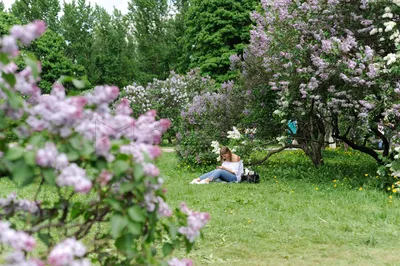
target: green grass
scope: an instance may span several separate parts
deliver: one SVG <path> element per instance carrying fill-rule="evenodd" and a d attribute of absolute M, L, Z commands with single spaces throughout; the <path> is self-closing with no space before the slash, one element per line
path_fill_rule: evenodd
<path fill-rule="evenodd" d="M 398 197 L 389 198 L 389 194 L 370 185 L 374 184 L 376 167 L 374 161 L 368 157 L 357 152 L 325 151 L 325 165 L 316 169 L 301 151 L 294 150 L 285 152 L 272 156 L 266 164 L 256 168 L 262 179 L 261 184 L 225 184 L 189 185 L 190 181 L 203 173 L 186 165 L 180 165 L 174 153 L 164 153 L 157 163 L 165 180 L 167 191 L 167 201 L 171 207 L 176 207 L 184 200 L 191 209 L 209 212 L 212 219 L 203 231 L 204 238 L 198 240 L 194 250 L 189 254 L 177 251 L 172 255 L 180 258 L 187 257 L 192 258 L 197 265 L 398 265 L 398 245 L 400 234 L 400 202 Z M 0 182 L 0 197 L 5 196 L 15 190 L 21 198 L 33 198 L 37 184 L 20 189 L 4 177 Z M 55 190 L 48 187 L 39 196 L 44 199 L 55 200 L 56 195 Z"/>
<path fill-rule="evenodd" d="M 187 202 L 188 206 L 196 210 L 205 211 L 211 213 L 211 221 L 203 231 L 205 238 L 199 240 L 194 251 L 187 256 L 193 259 L 196 265 L 364 265 L 394 265 L 398 263 L 397 254 L 397 245 L 400 234 L 398 227 L 400 220 L 399 200 L 395 197 L 388 199 L 389 194 L 368 186 L 369 180 L 375 177 L 375 162 L 364 155 L 353 152 L 346 153 L 340 150 L 336 152 L 330 151 L 325 152 L 326 164 L 317 170 L 300 151 L 289 151 L 273 156 L 267 164 L 257 169 L 261 174 L 262 180 L 261 184 L 227 184 L 189 185 L 190 181 L 202 173 L 188 171 L 187 165 L 176 169 L 177 159 L 173 154 L 165 154 L 159 163 L 166 180 L 168 202 L 172 206 L 176 206 L 182 201 Z M 175 255 L 185 257 L 184 253 Z"/>

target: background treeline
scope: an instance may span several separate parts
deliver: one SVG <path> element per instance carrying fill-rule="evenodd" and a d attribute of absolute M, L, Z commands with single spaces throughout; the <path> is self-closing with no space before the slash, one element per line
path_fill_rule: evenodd
<path fill-rule="evenodd" d="M 46 94 L 51 90 L 51 84 L 63 75 L 87 78 L 87 89 L 100 84 L 111 84 L 123 87 L 132 84 L 146 84 L 154 79 L 166 79 L 172 70 L 178 73 L 185 73 L 193 68 L 199 67 L 202 74 L 207 74 L 219 82 L 223 82 L 235 77 L 238 73 L 231 70 L 229 57 L 233 54 L 241 54 L 249 39 L 250 13 L 257 5 L 258 1 L 252 0 L 239 1 L 229 0 L 209 0 L 205 1 L 193 0 L 131 0 L 126 15 L 116 9 L 110 14 L 103 8 L 97 5 L 93 6 L 89 1 L 79 0 L 60 4 L 59 0 L 16 0 L 9 10 L 5 10 L 1 1 L 0 28 L 2 34 L 6 34 L 12 25 L 20 23 L 24 24 L 37 19 L 44 20 L 48 26 L 45 36 L 23 51 L 34 53 L 42 63 L 43 78 L 39 84 Z"/>

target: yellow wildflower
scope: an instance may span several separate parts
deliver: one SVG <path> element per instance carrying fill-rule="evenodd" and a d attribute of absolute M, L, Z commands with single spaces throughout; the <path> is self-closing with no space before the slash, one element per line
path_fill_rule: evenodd
<path fill-rule="evenodd" d="M 390 194 L 389 199 L 392 199 L 392 196 Z"/>
<path fill-rule="evenodd" d="M 397 189 L 393 189 L 392 192 L 395 193 L 397 192 Z"/>
<path fill-rule="evenodd" d="M 315 189 L 317 192 L 318 188 L 318 187 L 316 187 Z"/>
<path fill-rule="evenodd" d="M 362 191 L 364 189 L 361 187 L 360 186 L 359 191 Z"/>
<path fill-rule="evenodd" d="M 333 182 L 337 182 L 337 180 L 333 180 Z"/>
<path fill-rule="evenodd" d="M 337 186 L 337 184 L 334 184 L 334 188 L 338 187 Z"/>
<path fill-rule="evenodd" d="M 369 174 L 365 174 L 366 178 L 368 175 Z"/>

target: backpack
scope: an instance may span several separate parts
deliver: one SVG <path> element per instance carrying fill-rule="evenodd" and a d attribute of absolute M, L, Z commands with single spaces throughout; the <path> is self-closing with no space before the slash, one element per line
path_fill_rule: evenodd
<path fill-rule="evenodd" d="M 259 174 L 254 171 L 251 171 L 246 174 L 242 174 L 241 178 L 241 182 L 246 183 L 258 183 L 260 182 L 260 178 Z"/>

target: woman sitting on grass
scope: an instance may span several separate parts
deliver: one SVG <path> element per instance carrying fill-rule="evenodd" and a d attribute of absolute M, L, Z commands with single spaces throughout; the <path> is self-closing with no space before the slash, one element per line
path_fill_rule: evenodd
<path fill-rule="evenodd" d="M 220 149 L 220 158 L 222 162 L 222 166 L 217 166 L 217 169 L 204 174 L 198 178 L 194 179 L 190 184 L 207 184 L 215 179 L 219 178 L 220 180 L 228 182 L 240 182 L 243 171 L 243 163 L 238 155 L 232 153 L 228 147 L 225 146 Z"/>

